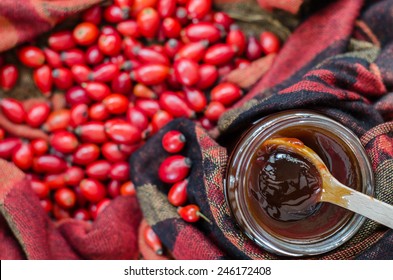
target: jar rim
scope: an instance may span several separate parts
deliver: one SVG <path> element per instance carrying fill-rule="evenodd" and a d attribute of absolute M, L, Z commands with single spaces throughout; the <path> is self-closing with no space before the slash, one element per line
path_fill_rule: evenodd
<path fill-rule="evenodd" d="M 350 130 L 341 124 L 327 116 L 316 111 L 308 110 L 287 110 L 264 117 L 254 122 L 252 126 L 244 133 L 233 149 L 229 159 L 224 180 L 224 192 L 227 204 L 237 223 L 246 235 L 258 245 L 268 251 L 279 255 L 296 257 L 305 256 L 311 256 L 325 253 L 334 249 L 342 245 L 355 235 L 367 219 L 361 215 L 355 214 L 334 234 L 323 239 L 313 242 L 299 242 L 284 240 L 276 237 L 257 225 L 252 216 L 249 212 L 244 202 L 244 188 L 238 187 L 243 184 L 242 179 L 246 178 L 245 173 L 245 169 L 241 167 L 255 150 L 255 147 L 259 145 L 267 138 L 272 135 L 277 128 L 282 129 L 286 126 L 305 124 L 310 125 L 327 130 L 333 130 L 343 141 L 354 155 L 358 162 L 362 179 L 362 192 L 368 195 L 372 195 L 374 190 L 374 179 L 370 161 L 358 137 Z"/>

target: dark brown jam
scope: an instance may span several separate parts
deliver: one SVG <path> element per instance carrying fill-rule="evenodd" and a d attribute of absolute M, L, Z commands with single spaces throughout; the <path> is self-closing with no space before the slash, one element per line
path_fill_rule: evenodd
<path fill-rule="evenodd" d="M 258 193 L 251 189 L 251 194 L 260 204 L 271 218 L 281 221 L 294 221 L 303 219 L 312 214 L 317 208 L 317 201 L 321 190 L 322 182 L 321 177 L 316 167 L 310 162 L 302 157 L 283 148 L 263 147 L 263 154 L 256 159 L 261 169 L 259 175 L 259 188 Z"/>
<path fill-rule="evenodd" d="M 349 211 L 329 203 L 316 203 L 320 190 L 321 179 L 315 166 L 299 155 L 278 149 L 270 151 L 263 146 L 255 153 L 248 171 L 248 187 L 246 191 L 246 202 L 253 217 L 264 230 L 275 236 L 285 239 L 295 240 L 300 239 L 321 239 L 329 237 L 336 232 L 354 215 Z M 331 173 L 335 177 L 342 183 L 352 188 L 359 190 L 361 185 L 360 171 L 356 159 L 350 151 L 346 150 L 346 145 L 336 136 L 332 133 L 321 131 L 317 128 L 303 126 L 286 128 L 279 131 L 270 137 L 280 137 L 297 138 L 319 155 Z"/>

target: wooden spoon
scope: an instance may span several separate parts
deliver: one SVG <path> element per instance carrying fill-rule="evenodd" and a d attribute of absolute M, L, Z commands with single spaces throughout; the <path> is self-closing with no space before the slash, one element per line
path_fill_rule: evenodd
<path fill-rule="evenodd" d="M 296 154 L 307 160 L 316 167 L 321 177 L 321 181 L 322 181 L 320 194 L 315 202 L 315 204 L 319 202 L 329 202 L 364 216 L 388 227 L 393 229 L 393 206 L 378 200 L 348 187 L 339 182 L 330 172 L 320 157 L 311 149 L 303 144 L 300 140 L 292 138 L 273 138 L 264 142 L 262 146 L 268 149 L 278 149 Z M 312 214 L 312 212 L 308 213 L 304 213 L 305 217 Z"/>

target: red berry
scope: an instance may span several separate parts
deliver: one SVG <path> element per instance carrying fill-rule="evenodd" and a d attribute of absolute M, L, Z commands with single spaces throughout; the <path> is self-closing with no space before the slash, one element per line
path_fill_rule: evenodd
<path fill-rule="evenodd" d="M 165 183 L 170 183 L 170 184 L 178 182 L 186 178 L 190 170 L 191 164 L 191 160 L 181 155 L 174 155 L 167 158 L 161 163 L 159 167 L 158 174 L 160 180 Z"/>
<path fill-rule="evenodd" d="M 75 151 L 79 144 L 78 140 L 74 134 L 70 132 L 66 131 L 57 131 L 52 134 L 49 141 L 51 146 L 56 150 L 64 154 L 66 154 L 71 153 Z"/>
<path fill-rule="evenodd" d="M 69 210 L 67 209 L 65 209 L 56 204 L 53 205 L 52 213 L 53 217 L 58 221 L 59 221 L 70 218 L 71 216 L 71 214 Z"/>
<path fill-rule="evenodd" d="M 74 49 L 65 50 L 60 54 L 62 62 L 69 67 L 71 67 L 75 65 L 83 65 L 86 63 L 85 58 L 85 54 L 82 50 L 74 48 Z"/>
<path fill-rule="evenodd" d="M 196 112 L 202 112 L 205 108 L 207 104 L 207 100 L 205 94 L 201 91 L 197 89 L 193 88 L 185 88 L 184 91 L 186 100 L 190 108 Z"/>
<path fill-rule="evenodd" d="M 0 107 L 3 113 L 10 121 L 14 123 L 19 124 L 24 122 L 26 118 L 26 113 L 21 102 L 15 99 L 11 98 L 2 98 L 4 99 L 0 99 Z"/>
<path fill-rule="evenodd" d="M 147 38 L 152 38 L 157 34 L 160 24 L 160 18 L 158 13 L 154 8 L 148 7 L 139 12 L 137 16 L 137 24 L 141 35 Z"/>
<path fill-rule="evenodd" d="M 209 88 L 214 85 L 218 78 L 218 72 L 217 68 L 213 65 L 206 64 L 202 64 L 199 68 L 199 74 L 200 78 L 198 82 L 195 86 L 197 88 L 203 90 Z"/>
<path fill-rule="evenodd" d="M 201 41 L 193 42 L 186 44 L 180 48 L 175 57 L 175 59 L 185 58 L 193 60 L 197 62 L 198 62 L 203 58 L 209 43 L 206 39 Z"/>
<path fill-rule="evenodd" d="M 83 165 L 87 165 L 97 160 L 100 154 L 100 149 L 97 145 L 90 143 L 84 143 L 80 145 L 72 155 L 71 160 L 74 164 Z"/>
<path fill-rule="evenodd" d="M 119 73 L 119 69 L 118 65 L 111 63 L 106 63 L 95 67 L 93 70 L 92 74 L 92 78 L 97 82 L 109 82 L 113 80 Z"/>
<path fill-rule="evenodd" d="M 157 100 L 147 99 L 137 99 L 135 103 L 135 107 L 139 109 L 147 115 L 145 116 L 152 117 L 153 117 L 154 114 L 160 110 L 160 105 L 158 101 Z"/>
<path fill-rule="evenodd" d="M 96 214 L 95 218 L 97 218 L 98 215 L 103 212 L 104 209 L 110 204 L 111 200 L 107 198 L 105 198 L 98 203 L 97 204 Z"/>
<path fill-rule="evenodd" d="M 146 226 L 143 233 L 144 240 L 149 247 L 158 255 L 162 255 L 163 253 L 162 243 L 157 235 L 150 226 Z"/>
<path fill-rule="evenodd" d="M 208 120 L 209 120 L 212 122 L 217 122 L 222 114 L 226 111 L 226 109 L 224 105 L 220 102 L 216 101 L 211 101 L 207 106 L 205 111 L 204 114 Z"/>
<path fill-rule="evenodd" d="M 210 11 L 211 10 L 212 2 L 211 0 L 189 0 L 187 3 L 186 7 L 189 18 L 196 19 L 201 19 L 205 17 Z"/>
<path fill-rule="evenodd" d="M 106 142 L 101 148 L 102 154 L 104 157 L 106 159 L 111 162 L 127 161 L 127 155 L 121 151 L 120 146 L 119 144 L 112 142 Z"/>
<path fill-rule="evenodd" d="M 124 36 L 127 36 L 135 38 L 139 37 L 140 35 L 137 23 L 135 20 L 131 19 L 129 20 L 123 21 L 118 23 L 116 27 L 117 31 Z"/>
<path fill-rule="evenodd" d="M 34 46 L 26 46 L 21 49 L 18 53 L 18 57 L 21 62 L 28 67 L 35 68 L 40 66 L 44 64 L 45 62 L 45 56 L 42 50 Z"/>
<path fill-rule="evenodd" d="M 199 80 L 200 76 L 199 75 L 199 66 L 195 61 L 188 59 L 183 58 L 178 60 L 174 63 L 174 69 L 176 78 L 182 85 L 189 86 L 195 85 Z"/>
<path fill-rule="evenodd" d="M 113 92 L 117 92 L 123 94 L 127 94 L 131 92 L 132 88 L 132 82 L 130 77 L 128 73 L 124 72 L 122 72 L 113 78 L 113 79 L 111 83 L 111 88 Z"/>
<path fill-rule="evenodd" d="M 104 58 L 104 56 L 97 45 L 93 45 L 87 49 L 85 54 L 86 62 L 91 65 L 96 65 L 102 62 Z"/>
<path fill-rule="evenodd" d="M 19 72 L 16 66 L 11 64 L 7 64 L 0 68 L 0 86 L 6 91 L 10 90 L 14 87 L 17 82 L 19 74 Z"/>
<path fill-rule="evenodd" d="M 84 178 L 85 174 L 84 170 L 80 167 L 76 166 L 72 166 L 68 168 L 67 169 L 64 174 L 64 180 L 67 185 L 71 186 L 75 186 L 79 185 L 79 184 L 83 178 Z"/>
<path fill-rule="evenodd" d="M 107 22 L 113 23 L 117 23 L 127 19 L 129 15 L 129 11 L 118 6 L 114 5 L 109 5 L 111 6 L 106 7 L 104 11 L 104 17 Z"/>
<path fill-rule="evenodd" d="M 127 110 L 126 117 L 128 122 L 133 125 L 137 127 L 140 131 L 143 131 L 148 127 L 149 121 L 145 113 L 136 107 L 129 107 Z"/>
<path fill-rule="evenodd" d="M 101 143 L 105 143 L 108 139 L 105 132 L 104 123 L 97 121 L 93 121 L 86 123 L 76 128 L 75 132 L 80 138 L 83 142 L 94 143 L 100 144 Z"/>
<path fill-rule="evenodd" d="M 213 19 L 214 23 L 215 23 L 222 26 L 225 30 L 229 30 L 231 25 L 232 25 L 234 21 L 233 20 L 229 15 L 224 12 L 215 12 L 213 16 Z"/>
<path fill-rule="evenodd" d="M 111 198 L 114 198 L 120 195 L 121 182 L 115 180 L 111 180 L 107 186 L 107 190 L 108 194 Z"/>
<path fill-rule="evenodd" d="M 260 34 L 260 43 L 263 53 L 267 54 L 276 53 L 280 50 L 280 41 L 278 37 L 273 33 L 268 31 L 265 31 Z"/>
<path fill-rule="evenodd" d="M 173 58 L 174 58 L 177 53 L 178 53 L 182 46 L 182 44 L 178 39 L 174 39 L 172 38 L 167 41 L 164 46 L 165 50 L 166 53 L 168 57 Z"/>
<path fill-rule="evenodd" d="M 211 43 L 215 43 L 217 41 L 221 38 L 221 33 L 219 29 L 212 23 L 206 22 L 201 22 L 199 23 L 191 24 L 184 29 L 184 35 L 189 41 L 194 42 L 205 40 L 208 40 L 210 44 Z"/>
<path fill-rule="evenodd" d="M 88 112 L 89 108 L 88 105 L 84 104 L 76 104 L 78 105 L 74 105 L 71 109 L 71 115 L 70 124 L 72 127 L 76 127 L 85 123 L 88 121 L 89 114 Z"/>
<path fill-rule="evenodd" d="M 199 220 L 201 216 L 200 209 L 197 205 L 193 204 L 188 205 L 183 207 L 179 207 L 177 212 L 184 221 L 194 223 L 192 222 L 196 222 Z"/>
<path fill-rule="evenodd" d="M 43 155 L 35 158 L 34 158 L 32 167 L 35 172 L 40 173 L 57 174 L 62 172 L 66 170 L 67 166 L 66 162 L 62 159 L 56 156 L 52 155 Z"/>
<path fill-rule="evenodd" d="M 73 219 L 77 220 L 86 221 L 90 220 L 90 213 L 86 209 L 82 208 L 75 210 L 72 216 L 73 218 Z"/>
<path fill-rule="evenodd" d="M 141 131 L 136 127 L 130 124 L 125 122 L 126 123 L 116 123 L 106 128 L 106 133 L 111 140 L 117 143 L 122 144 L 133 144 L 138 143 L 141 139 Z"/>
<path fill-rule="evenodd" d="M 75 42 L 73 38 L 72 32 L 67 30 L 68 31 L 61 31 L 54 33 L 52 33 L 48 39 L 48 44 L 50 48 L 56 51 L 61 51 L 70 49 L 75 47 L 76 46 Z"/>
<path fill-rule="evenodd" d="M 162 30 L 166 38 L 176 38 L 180 37 L 180 35 L 182 28 L 181 24 L 176 18 L 168 17 L 164 19 L 162 23 Z"/>
<path fill-rule="evenodd" d="M 105 160 L 98 160 L 87 165 L 86 169 L 86 173 L 88 177 L 99 180 L 107 180 L 112 167 L 111 163 Z"/>
<path fill-rule="evenodd" d="M 53 81 L 56 87 L 61 90 L 66 90 L 72 87 L 74 81 L 73 80 L 73 75 L 71 71 L 67 68 L 57 68 L 52 71 L 52 75 Z"/>
<path fill-rule="evenodd" d="M 29 126 L 34 127 L 40 127 L 47 119 L 51 111 L 51 109 L 48 103 L 37 103 L 30 108 L 26 115 L 26 122 Z"/>
<path fill-rule="evenodd" d="M 102 7 L 99 5 L 95 5 L 83 12 L 82 17 L 83 21 L 92 23 L 96 25 L 100 24 L 101 23 L 102 13 Z"/>
<path fill-rule="evenodd" d="M 104 185 L 97 180 L 95 179 L 88 178 L 81 181 L 80 186 L 81 192 L 84 197 L 89 201 L 93 203 L 97 203 L 104 199 L 106 195 L 106 191 Z"/>
<path fill-rule="evenodd" d="M 117 162 L 112 165 L 109 175 L 111 179 L 121 181 L 123 182 L 129 180 L 129 171 L 130 173 L 129 164 L 126 162 Z"/>
<path fill-rule="evenodd" d="M 227 63 L 231 61 L 235 54 L 235 50 L 231 45 L 227 44 L 214 44 L 216 45 L 210 47 L 206 52 L 204 58 L 204 62 L 208 64 L 215 65 L 221 65 Z"/>
<path fill-rule="evenodd" d="M 175 130 L 171 130 L 167 132 L 163 135 L 162 142 L 163 149 L 170 153 L 177 153 L 181 151 L 184 147 L 186 140 L 185 136 L 179 131 Z"/>
<path fill-rule="evenodd" d="M 168 65 L 169 67 L 170 63 L 169 58 L 164 54 L 153 49 L 149 48 L 143 48 L 135 47 L 134 50 L 136 57 L 141 63 L 146 64 L 157 64 Z"/>
<path fill-rule="evenodd" d="M 66 130 L 68 127 L 70 123 L 71 117 L 71 111 L 68 109 L 61 109 L 56 111 L 52 111 L 49 115 L 46 121 L 43 125 L 42 127 L 45 131 L 49 132 L 53 132 L 59 130 Z"/>
<path fill-rule="evenodd" d="M 33 152 L 31 147 L 30 144 L 26 143 L 22 143 L 14 152 L 12 155 L 12 160 L 15 165 L 22 170 L 28 170 L 32 166 L 33 160 Z"/>
<path fill-rule="evenodd" d="M 96 121 L 104 121 L 108 119 L 110 115 L 110 114 L 105 105 L 106 104 L 100 103 L 96 103 L 92 105 L 91 105 L 89 109 L 88 115 L 91 120 Z"/>
<path fill-rule="evenodd" d="M 246 48 L 246 55 L 247 59 L 251 60 L 255 60 L 261 57 L 262 55 L 262 49 L 259 42 L 258 41 L 254 36 L 250 36 L 248 39 L 248 42 Z"/>
<path fill-rule="evenodd" d="M 58 174 L 46 174 L 44 178 L 44 182 L 47 184 L 50 189 L 55 189 L 64 188 L 66 185 L 64 178 L 64 174 L 62 173 Z"/>
<path fill-rule="evenodd" d="M 135 96 L 139 98 L 156 99 L 157 97 L 157 95 L 153 90 L 146 86 L 140 83 L 136 84 L 133 90 L 134 97 Z"/>
<path fill-rule="evenodd" d="M 159 110 L 152 116 L 151 125 L 152 130 L 150 132 L 153 134 L 160 130 L 163 127 L 171 121 L 173 120 L 173 116 L 171 114 L 164 110 Z M 146 129 L 149 130 L 149 129 L 150 128 Z"/>
<path fill-rule="evenodd" d="M 32 140 L 30 144 L 31 144 L 32 150 L 34 155 L 37 156 L 38 156 L 46 154 L 49 148 L 48 143 L 46 140 L 42 139 L 35 139 L 33 140 Z"/>
<path fill-rule="evenodd" d="M 41 91 L 43 95 L 47 97 L 51 95 L 51 92 L 53 83 L 52 72 L 51 68 L 47 65 L 44 65 L 40 67 L 35 69 L 33 73 L 33 79 L 37 88 Z"/>
<path fill-rule="evenodd" d="M 138 83 L 142 83 L 146 85 L 152 85 L 159 84 L 165 81 L 169 74 L 169 70 L 170 70 L 168 66 L 161 64 L 151 64 L 147 65 L 144 65 L 136 69 L 132 72 L 133 77 Z"/>
<path fill-rule="evenodd" d="M 134 196 L 136 193 L 135 187 L 133 183 L 130 181 L 128 181 L 124 183 L 120 186 L 120 195 L 125 196 Z"/>
<path fill-rule="evenodd" d="M 111 56 L 117 55 L 120 51 L 122 46 L 122 41 L 120 36 L 116 30 L 115 33 L 105 34 L 101 34 L 99 37 L 98 42 L 98 46 L 101 52 L 106 55 Z"/>
<path fill-rule="evenodd" d="M 8 159 L 11 157 L 15 150 L 19 148 L 22 144 L 22 142 L 20 138 L 7 138 L 1 141 L 0 142 L 0 158 L 7 159 Z"/>
<path fill-rule="evenodd" d="M 90 99 L 86 91 L 86 90 L 79 86 L 76 86 L 71 88 L 66 92 L 65 96 L 67 103 L 72 106 L 74 105 L 83 104 L 89 104 L 91 100 Z"/>
<path fill-rule="evenodd" d="M 61 188 L 57 190 L 56 191 L 54 195 L 54 199 L 57 204 L 58 205 L 63 208 L 68 209 L 69 209 L 75 206 L 76 202 L 76 197 L 75 192 L 70 189 L 66 188 Z"/>
<path fill-rule="evenodd" d="M 82 83 L 93 80 L 93 74 L 91 69 L 85 65 L 78 64 L 71 66 L 71 71 L 73 79 L 78 83 Z"/>
<path fill-rule="evenodd" d="M 32 179 L 30 183 L 31 187 L 36 195 L 41 199 L 48 197 L 50 190 L 47 184 L 41 181 L 36 179 Z"/>
<path fill-rule="evenodd" d="M 173 185 L 170 189 L 167 196 L 168 197 L 168 201 L 174 206 L 180 206 L 185 204 L 187 200 L 187 193 L 188 179 L 184 179 L 184 180 L 178 182 Z"/>
<path fill-rule="evenodd" d="M 176 10 L 176 0 L 158 0 L 157 7 L 158 14 L 159 14 L 161 18 L 164 18 L 173 16 Z"/>
<path fill-rule="evenodd" d="M 63 66 L 62 63 L 61 58 L 59 53 L 49 48 L 44 48 L 43 51 L 45 56 L 45 60 L 48 65 L 53 68 L 59 68 Z"/>
<path fill-rule="evenodd" d="M 221 103 L 225 106 L 230 106 L 242 96 L 242 92 L 240 88 L 234 84 L 232 83 L 226 82 L 218 85 L 212 89 L 211 94 L 211 100 L 213 101 L 217 101 Z"/>
<path fill-rule="evenodd" d="M 99 82 L 86 82 L 88 83 L 83 83 L 82 86 L 85 90 L 89 98 L 96 101 L 101 101 L 111 93 L 110 89 L 106 84 Z"/>
<path fill-rule="evenodd" d="M 237 55 L 241 55 L 243 54 L 247 44 L 247 40 L 245 35 L 241 29 L 237 26 L 233 25 L 227 35 L 226 39 L 226 43 L 230 45 L 236 49 L 236 53 Z"/>
<path fill-rule="evenodd" d="M 115 93 L 112 94 L 108 96 L 102 101 L 106 108 L 110 114 L 122 114 L 126 112 L 128 108 L 129 103 L 128 98 L 121 94 Z"/>
<path fill-rule="evenodd" d="M 160 97 L 159 102 L 161 108 L 171 114 L 172 116 L 177 117 L 182 117 L 193 118 L 195 117 L 195 113 L 188 105 L 180 96 L 173 92 L 167 92 L 163 93 Z"/>
<path fill-rule="evenodd" d="M 46 213 L 51 213 L 53 209 L 53 205 L 50 199 L 46 198 L 45 198 L 41 200 L 40 199 L 40 204 Z"/>

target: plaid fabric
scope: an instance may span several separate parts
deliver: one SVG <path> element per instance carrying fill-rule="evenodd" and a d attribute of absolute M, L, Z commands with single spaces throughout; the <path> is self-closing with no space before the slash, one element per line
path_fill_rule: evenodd
<path fill-rule="evenodd" d="M 257 247 L 236 228 L 224 199 L 223 188 L 223 179 L 227 156 L 225 146 L 219 146 L 239 136 L 254 120 L 278 111 L 303 108 L 318 110 L 345 125 L 358 135 L 371 159 L 376 179 L 376 197 L 388 203 L 393 203 L 392 181 L 393 167 L 393 132 L 391 95 L 392 79 L 392 49 L 393 31 L 387 31 L 381 26 L 391 26 L 393 1 L 369 1 L 344 0 L 333 2 L 311 16 L 295 30 L 273 63 L 272 67 L 245 97 L 220 119 L 219 123 L 220 137 L 214 140 L 198 126 L 187 120 L 178 120 L 171 123 L 133 156 L 130 162 L 133 167 L 132 177 L 137 186 L 138 197 L 145 217 L 162 239 L 165 245 L 175 258 L 184 259 L 194 258 L 223 259 L 273 259 L 277 257 Z M 176 215 L 175 208 L 168 204 L 165 195 L 169 188 L 158 181 L 157 168 L 167 154 L 159 145 L 162 135 L 169 129 L 177 129 L 183 132 L 187 139 L 187 148 L 184 154 L 193 160 L 188 191 L 191 203 L 197 203 L 213 224 L 201 221 L 196 224 L 187 224 Z M 317 258 L 328 259 L 381 258 L 393 258 L 393 254 L 387 245 L 392 239 L 391 231 L 368 220 L 358 233 L 342 247 Z"/>

